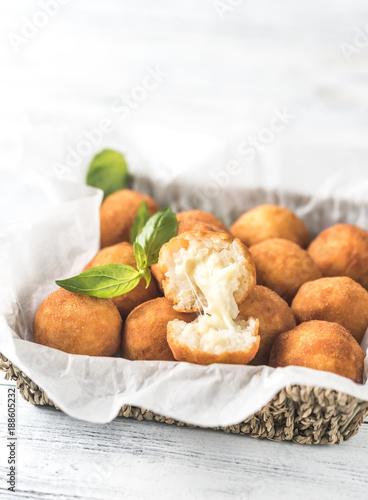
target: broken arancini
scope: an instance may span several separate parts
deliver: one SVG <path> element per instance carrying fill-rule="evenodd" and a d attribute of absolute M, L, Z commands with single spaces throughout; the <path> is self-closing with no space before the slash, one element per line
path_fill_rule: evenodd
<path fill-rule="evenodd" d="M 184 233 L 171 239 L 168 243 L 164 244 L 160 251 L 158 264 L 161 272 L 164 276 L 163 285 L 165 295 L 173 304 L 175 309 L 182 312 L 199 312 L 204 310 L 208 304 L 203 290 L 208 287 L 219 286 L 232 288 L 231 296 L 236 304 L 240 304 L 256 285 L 256 272 L 254 264 L 248 249 L 238 240 L 224 233 L 204 231 L 194 231 Z"/>
<path fill-rule="evenodd" d="M 308 251 L 311 256 L 317 264 L 321 272 L 324 277 L 347 276 L 359 283 L 366 289 L 368 289 L 368 232 L 360 227 L 348 224 L 336 224 L 320 233 L 310 245 Z"/>
<path fill-rule="evenodd" d="M 218 228 L 218 227 L 211 224 L 205 223 L 198 220 L 191 219 L 184 220 L 178 221 L 178 227 L 177 236 L 185 232 L 192 231 L 203 231 L 224 232 L 228 234 L 228 232 Z M 162 283 L 164 276 L 159 269 L 158 263 L 151 266 L 152 275 L 153 274 L 158 284 L 160 289 L 163 291 Z"/>
<path fill-rule="evenodd" d="M 357 383 L 362 383 L 365 354 L 357 342 L 347 330 L 339 324 L 322 321 L 309 321 L 301 324 L 291 331 L 280 334 L 273 345 L 270 356 L 270 366 L 277 368 L 291 365 L 305 367 L 334 373 L 348 378 Z"/>
<path fill-rule="evenodd" d="M 127 293 L 113 298 L 112 300 L 118 309 L 123 319 L 125 319 L 132 310 L 139 305 L 149 300 L 159 297 L 160 293 L 154 278 L 153 277 L 148 288 L 146 288 L 146 283 L 143 278 L 134 289 Z M 137 268 L 133 249 L 133 245 L 127 242 L 122 242 L 112 246 L 103 248 L 97 254 L 84 269 L 85 270 L 99 266 L 111 264 L 119 264 L 128 265 Z"/>
<path fill-rule="evenodd" d="M 247 364 L 255 355 L 259 347 L 260 340 L 258 335 L 259 323 L 257 319 L 251 318 L 246 321 L 237 319 L 239 310 L 238 306 L 253 289 L 256 281 L 254 265 L 248 250 L 240 241 L 223 232 L 186 232 L 172 239 L 161 248 L 159 259 L 159 268 L 164 275 L 163 286 L 165 295 L 174 305 L 174 309 L 181 311 L 194 312 L 198 311 L 202 312 L 193 322 L 186 323 L 177 319 L 168 323 L 167 340 L 176 360 L 201 364 L 224 363 Z"/>
<path fill-rule="evenodd" d="M 190 362 L 196 364 L 207 365 L 215 363 L 224 364 L 240 364 L 245 365 L 250 363 L 256 354 L 259 348 L 260 338 L 258 334 L 259 324 L 257 319 L 251 318 L 247 321 L 236 322 L 239 329 L 233 331 L 219 330 L 219 324 L 207 322 L 205 326 L 200 323 L 203 316 L 199 316 L 194 322 L 188 324 L 186 330 L 184 325 L 178 320 L 171 321 L 168 326 L 167 340 L 175 359 L 179 361 Z"/>
<path fill-rule="evenodd" d="M 275 238 L 264 241 L 253 246 L 249 249 L 255 264 L 257 273 L 257 283 L 267 287 L 279 294 L 289 305 L 300 287 L 305 283 L 322 277 L 317 265 L 308 253 L 295 243 L 284 239 Z"/>
<path fill-rule="evenodd" d="M 239 314 L 238 318 L 247 320 L 251 317 L 259 319 L 259 328 L 260 344 L 259 349 L 256 355 L 250 363 L 253 365 L 268 365 L 271 348 L 278 335 L 294 328 L 296 325 L 295 317 L 291 309 L 285 301 L 277 294 L 268 288 L 256 285 L 250 294 L 239 306 Z"/>
<path fill-rule="evenodd" d="M 292 309 L 298 323 L 313 320 L 320 320 L 337 323 L 346 328 L 360 345 L 364 335 L 368 327 L 368 292 L 358 283 L 347 277 L 333 277 L 331 278 L 323 278 L 310 282 L 304 284 L 299 290 L 292 303 Z"/>
<path fill-rule="evenodd" d="M 72 293 L 61 288 L 48 296 L 39 307 L 35 317 L 33 329 L 35 341 L 40 344 L 60 350 L 70 354 L 76 354 L 94 356 L 112 356 L 118 351 L 121 342 L 122 320 L 118 310 L 111 300 L 98 298 Z"/>
<path fill-rule="evenodd" d="M 151 360 L 174 361 L 175 359 L 171 351 L 167 341 L 167 326 L 169 322 L 176 319 L 181 321 L 190 322 L 196 318 L 196 314 L 191 314 L 181 313 L 174 310 L 171 303 L 164 297 L 160 297 L 144 303 L 134 309 L 129 315 L 125 322 L 122 339 L 122 357 L 132 360 Z"/>
<path fill-rule="evenodd" d="M 143 201 L 146 202 L 148 210 L 150 216 L 154 215 L 159 209 L 158 205 L 150 196 L 128 189 L 122 189 L 106 197 L 100 208 L 100 219 L 101 247 L 111 246 L 117 243 L 124 241 L 129 242 L 131 229 L 138 211 Z"/>
<path fill-rule="evenodd" d="M 278 205 L 264 204 L 256 207 L 242 214 L 234 223 L 230 228 L 230 231 L 233 236 L 239 238 L 245 245 L 249 247 L 271 238 L 279 238 L 292 241 L 301 247 L 306 248 L 310 242 L 310 238 L 308 230 L 305 224 L 295 213 L 288 209 Z"/>

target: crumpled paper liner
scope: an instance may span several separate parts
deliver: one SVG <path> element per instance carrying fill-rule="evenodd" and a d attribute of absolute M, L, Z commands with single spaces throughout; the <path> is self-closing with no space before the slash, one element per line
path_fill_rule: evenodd
<path fill-rule="evenodd" d="M 368 402 L 368 384 L 360 385 L 334 374 L 297 367 L 279 368 L 226 365 L 200 366 L 177 362 L 131 361 L 120 358 L 96 358 L 66 354 L 33 342 L 32 325 L 36 310 L 47 295 L 57 288 L 54 281 L 78 274 L 99 248 L 99 206 L 103 197 L 100 191 L 50 175 L 39 169 L 36 160 L 40 155 L 39 150 L 27 150 L 24 163 L 32 165 L 27 172 L 28 180 L 39 183 L 58 204 L 45 213 L 30 218 L 23 223 L 10 227 L 8 231 L 0 235 L 0 253 L 2 265 L 0 273 L 0 352 L 37 384 L 59 408 L 72 417 L 92 422 L 105 423 L 114 419 L 124 405 L 140 407 L 161 415 L 190 424 L 208 427 L 230 426 L 243 421 L 266 405 L 281 389 L 291 385 L 317 386 L 336 390 Z M 354 221 L 368 229 L 368 207 L 350 201 L 327 199 L 323 201 L 304 194 L 263 191 L 259 186 L 243 185 L 239 179 L 238 189 L 223 189 L 217 199 L 206 199 L 202 196 L 193 197 L 193 188 L 188 180 L 170 178 L 164 183 L 156 181 L 152 172 L 149 177 L 140 173 L 135 177 L 134 187 L 153 195 L 160 205 L 170 204 L 176 210 L 192 207 L 212 209 L 228 223 L 247 208 L 261 202 L 277 202 L 285 204 L 302 215 L 315 232 L 337 221 Z M 366 333 L 362 347 L 367 350 L 368 338 Z M 365 364 L 365 381 L 368 374 L 368 360 Z"/>

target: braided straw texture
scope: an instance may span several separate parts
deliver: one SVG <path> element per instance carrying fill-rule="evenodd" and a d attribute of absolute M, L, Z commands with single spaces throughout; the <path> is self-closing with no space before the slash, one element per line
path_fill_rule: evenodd
<path fill-rule="evenodd" d="M 248 435 L 254 438 L 265 438 L 276 441 L 292 441 L 299 444 L 340 444 L 354 436 L 363 422 L 368 410 L 368 403 L 337 391 L 313 387 L 296 385 L 287 387 L 279 392 L 263 409 L 239 424 L 227 427 L 217 427 L 211 429 L 242 435 Z M 57 408 L 48 398 L 44 391 L 40 388 L 6 358 L 0 354 L 0 370 L 5 372 L 5 378 L 15 381 L 19 391 L 24 399 L 35 405 L 47 405 Z M 133 418 L 139 420 L 151 420 L 180 426 L 197 427 L 136 407 L 125 405 L 119 412 L 118 417 Z"/>

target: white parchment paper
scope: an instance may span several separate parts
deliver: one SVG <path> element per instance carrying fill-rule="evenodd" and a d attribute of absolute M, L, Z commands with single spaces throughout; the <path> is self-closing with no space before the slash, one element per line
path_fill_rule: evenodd
<path fill-rule="evenodd" d="M 32 323 L 38 306 L 56 287 L 53 281 L 77 274 L 99 249 L 99 207 L 103 193 L 83 185 L 86 166 L 93 154 L 86 155 L 60 179 L 54 164 L 64 161 L 73 134 L 72 129 L 56 123 L 47 126 L 33 126 L 28 135 L 22 165 L 26 180 L 42 188 L 54 203 L 48 211 L 10 226 L 0 237 L 0 256 L 2 264 L 0 274 L 0 351 L 43 389 L 54 403 L 70 416 L 92 422 L 103 423 L 112 421 L 124 404 L 138 406 L 187 423 L 204 426 L 225 426 L 237 424 L 262 408 L 283 387 L 294 384 L 325 387 L 340 391 L 368 401 L 368 384 L 360 385 L 334 374 L 296 367 L 281 368 L 223 365 L 199 366 L 186 363 L 130 361 L 120 358 L 99 358 L 71 355 L 33 343 Z M 180 156 L 180 131 L 169 130 L 176 147 L 166 151 L 165 165 L 150 159 L 151 149 L 146 147 L 142 130 L 136 136 L 118 128 L 96 148 L 113 147 L 126 153 L 135 178 L 134 186 L 153 195 L 162 206 L 169 203 L 176 209 L 194 207 L 211 209 L 229 223 L 245 209 L 265 201 L 284 203 L 303 216 L 313 234 L 335 221 L 356 222 L 368 229 L 368 208 L 363 202 L 356 203 L 353 197 L 335 199 L 329 191 L 314 193 L 318 172 L 311 171 L 309 187 L 304 184 L 302 195 L 295 184 L 295 190 L 282 190 L 283 178 L 288 171 L 280 169 L 277 188 L 265 191 L 262 181 L 262 161 L 254 164 L 254 177 L 238 174 L 213 197 L 202 196 L 203 183 L 212 182 L 207 173 L 222 170 L 233 157 L 232 150 L 215 137 L 205 138 L 195 133 L 183 135 L 183 150 L 188 144 L 197 145 L 199 162 L 195 158 L 196 150 L 187 159 L 187 168 L 175 169 L 176 157 Z M 148 145 L 163 143 L 167 130 L 150 128 Z M 348 193 L 355 193 L 349 172 L 340 170 L 338 174 L 339 182 L 346 180 Z M 367 333 L 362 346 L 367 350 L 368 340 Z M 365 381 L 368 373 L 367 359 L 365 365 Z"/>

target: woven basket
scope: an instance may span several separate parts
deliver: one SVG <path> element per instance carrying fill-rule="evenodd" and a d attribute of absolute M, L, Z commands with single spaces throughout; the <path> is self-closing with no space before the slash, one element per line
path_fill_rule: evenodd
<path fill-rule="evenodd" d="M 248 435 L 254 438 L 265 438 L 275 441 L 292 441 L 299 444 L 340 444 L 354 436 L 358 431 L 368 411 L 368 403 L 337 391 L 313 387 L 296 385 L 287 387 L 279 392 L 263 409 L 239 424 L 228 427 L 217 427 L 211 429 L 242 435 Z M 15 381 L 19 391 L 24 399 L 35 405 L 48 405 L 56 408 L 53 402 L 49 400 L 45 392 L 6 358 L 0 354 L 0 370 L 5 371 L 5 378 Z M 154 413 L 137 407 L 126 405 L 119 412 L 118 417 L 133 418 L 139 420 L 150 420 L 181 426 L 196 427 Z"/>

